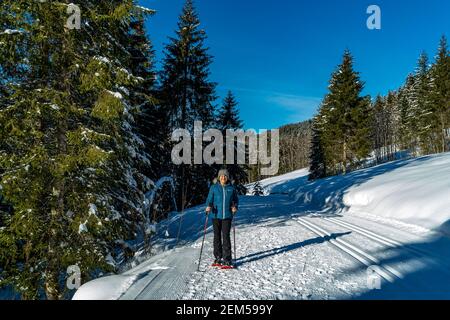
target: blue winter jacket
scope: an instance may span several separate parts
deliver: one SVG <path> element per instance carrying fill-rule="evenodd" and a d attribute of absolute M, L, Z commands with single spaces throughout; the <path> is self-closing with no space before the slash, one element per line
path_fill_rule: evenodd
<path fill-rule="evenodd" d="M 230 219 L 233 215 L 231 209 L 232 205 L 238 209 L 239 200 L 237 192 L 234 186 L 230 184 L 223 186 L 219 183 L 211 185 L 209 192 L 206 202 L 206 206 L 212 207 L 213 218 L 222 219 Z"/>

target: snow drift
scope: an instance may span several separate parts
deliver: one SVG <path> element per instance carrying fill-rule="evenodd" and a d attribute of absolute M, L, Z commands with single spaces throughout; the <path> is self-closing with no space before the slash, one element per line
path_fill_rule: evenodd
<path fill-rule="evenodd" d="M 450 153 L 392 162 L 366 169 L 353 172 L 344 176 L 331 177 L 313 182 L 306 182 L 291 193 L 298 201 L 308 204 L 317 209 L 342 213 L 349 212 L 367 213 L 385 218 L 399 220 L 399 221 L 450 234 Z"/>

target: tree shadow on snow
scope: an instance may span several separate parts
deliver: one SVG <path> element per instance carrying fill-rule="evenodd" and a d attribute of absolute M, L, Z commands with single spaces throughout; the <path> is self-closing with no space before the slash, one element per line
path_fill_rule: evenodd
<path fill-rule="evenodd" d="M 425 242 L 405 244 L 399 247 L 380 249 L 371 253 L 380 259 L 380 266 L 389 266 L 402 273 L 403 278 L 398 278 L 392 283 L 385 281 L 383 282 L 380 290 L 376 289 L 370 289 L 355 298 L 362 300 L 393 300 L 404 299 L 413 300 L 417 299 L 426 300 L 434 299 L 445 300 L 450 299 L 450 239 L 442 235 L 437 235 Z M 356 267 L 344 270 L 344 274 L 348 275 L 367 271 L 366 266 L 360 265 Z"/>
<path fill-rule="evenodd" d="M 237 267 L 249 263 L 267 258 L 273 256 L 277 255 L 291 251 L 310 245 L 316 244 L 320 244 L 350 234 L 352 232 L 346 232 L 344 233 L 335 233 L 325 237 L 318 237 L 288 245 L 259 252 L 247 255 L 248 256 L 240 257 L 235 261 Z"/>
<path fill-rule="evenodd" d="M 412 163 L 417 165 L 430 159 L 432 156 L 425 156 L 423 157 L 392 162 L 352 172 L 345 175 L 335 176 L 314 181 L 307 181 L 292 193 L 293 200 L 292 204 L 296 203 L 301 206 L 310 206 L 313 210 L 318 210 L 325 214 L 331 212 L 335 213 L 343 210 L 348 209 L 344 203 L 343 199 L 345 194 L 350 188 L 359 186 L 376 177 L 408 165 Z"/>

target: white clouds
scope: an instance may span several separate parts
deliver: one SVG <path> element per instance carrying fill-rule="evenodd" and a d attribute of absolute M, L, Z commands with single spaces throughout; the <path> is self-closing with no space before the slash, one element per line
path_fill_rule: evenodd
<path fill-rule="evenodd" d="M 227 89 L 237 92 L 238 101 L 245 97 L 246 104 L 253 110 L 264 111 L 264 117 L 270 117 L 270 114 L 277 114 L 285 118 L 284 124 L 287 124 L 312 119 L 322 101 L 322 97 L 315 97 L 298 95 L 286 93 L 279 91 L 230 86 L 231 87 L 220 86 L 220 89 Z"/>
<path fill-rule="evenodd" d="M 312 117 L 321 102 L 322 98 L 300 96 L 296 95 L 284 94 L 275 94 L 267 97 L 267 101 L 283 109 L 289 113 L 288 120 L 296 122 L 306 120 Z"/>

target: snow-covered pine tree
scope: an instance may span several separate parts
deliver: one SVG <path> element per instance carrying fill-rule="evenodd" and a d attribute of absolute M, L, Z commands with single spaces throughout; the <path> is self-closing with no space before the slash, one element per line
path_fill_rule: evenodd
<path fill-rule="evenodd" d="M 176 210 L 170 175 L 171 173 L 170 156 L 168 112 L 157 103 L 156 74 L 154 70 L 154 50 L 151 42 L 147 37 L 145 29 L 145 17 L 142 12 L 134 18 L 130 24 L 131 32 L 129 36 L 129 50 L 131 54 L 131 73 L 140 79 L 130 90 L 130 99 L 133 105 L 137 106 L 137 113 L 135 117 L 135 129 L 143 144 L 145 153 L 149 159 L 140 170 L 146 177 L 150 178 L 145 185 L 146 195 L 146 203 L 144 211 L 146 218 L 144 243 L 148 244 L 146 251 L 150 249 L 151 232 L 153 229 L 149 226 L 167 216 L 168 212 Z M 152 15 L 151 11 L 146 13 Z"/>
<path fill-rule="evenodd" d="M 132 127 L 134 108 L 129 102 L 127 87 L 141 80 L 129 73 L 128 64 L 130 54 L 123 45 L 135 7 L 132 1 L 83 1 L 80 5 L 83 23 L 81 30 L 66 29 L 68 1 L 52 2 L 16 0 L 4 0 L 0 9 L 0 17 L 14 16 L 14 20 L 6 21 L 8 30 L 0 31 L 2 71 L 10 81 L 4 83 L 8 96 L 0 112 L 0 159 L 2 192 L 14 206 L 14 213 L 0 233 L 1 284 L 10 284 L 26 299 L 36 298 L 59 299 L 68 294 L 65 284 L 67 267 L 74 264 L 80 266 L 83 281 L 115 268 L 114 258 L 120 258 L 124 252 L 124 240 L 135 238 L 138 227 L 135 222 L 143 220 L 140 209 L 142 195 L 135 165 L 144 158 Z M 21 61 L 22 73 L 16 82 L 12 66 L 17 61 Z"/>
<path fill-rule="evenodd" d="M 226 130 L 234 130 L 243 129 L 243 123 L 239 117 L 239 111 L 237 108 L 238 104 L 235 97 L 231 91 L 228 92 L 223 102 L 222 108 L 219 110 L 217 118 L 217 123 L 216 127 L 221 131 L 224 137 L 226 137 Z M 232 178 L 233 179 L 238 190 L 241 194 L 245 194 L 245 189 L 244 184 L 248 182 L 248 173 L 247 175 L 248 166 L 244 164 L 227 164 L 223 166 L 229 171 Z M 237 142 L 234 142 L 234 158 L 237 162 L 237 151 L 238 149 Z M 226 145 L 224 145 L 223 153 L 225 158 L 226 152 Z M 247 156 L 248 152 L 246 146 L 244 146 Z"/>
<path fill-rule="evenodd" d="M 327 161 L 331 166 L 327 172 L 339 172 L 346 173 L 349 165 L 357 165 L 358 162 L 368 156 L 370 149 L 370 127 L 369 123 L 370 115 L 370 98 L 361 96 L 364 84 L 360 79 L 358 72 L 354 71 L 353 66 L 353 58 L 347 49 L 343 56 L 343 60 L 331 77 L 329 88 L 329 92 L 324 99 L 322 110 L 327 119 L 323 127 L 323 133 L 322 137 Z"/>
<path fill-rule="evenodd" d="M 432 119 L 437 152 L 445 152 L 449 150 L 446 130 L 450 129 L 450 54 L 446 37 L 442 36 L 434 64 L 431 69 L 431 90 L 430 94 L 432 114 Z"/>
<path fill-rule="evenodd" d="M 178 27 L 175 38 L 170 38 L 170 43 L 166 45 L 162 71 L 160 75 L 160 97 L 161 107 L 168 111 L 169 117 L 169 126 L 172 130 L 180 128 L 188 129 L 193 136 L 194 121 L 202 121 L 204 131 L 213 125 L 215 107 L 212 103 L 216 100 L 215 91 L 216 84 L 209 80 L 210 71 L 209 67 L 213 59 L 208 53 L 208 49 L 205 45 L 206 34 L 204 30 L 200 29 L 200 21 L 192 0 L 187 0 L 178 21 Z M 181 210 L 192 205 L 197 204 L 205 200 L 209 184 L 215 173 L 214 167 L 202 164 L 204 165 L 187 165 L 173 166 L 173 175 L 176 179 L 178 206 Z"/>
<path fill-rule="evenodd" d="M 167 150 L 166 139 L 168 135 L 168 126 L 166 114 L 162 108 L 158 108 L 155 89 L 156 75 L 154 68 L 154 52 L 152 44 L 146 35 L 145 26 L 145 17 L 141 14 L 134 19 L 130 24 L 131 32 L 129 36 L 129 48 L 128 50 L 131 54 L 130 70 L 132 74 L 140 79 L 130 90 L 130 99 L 133 105 L 137 106 L 136 125 L 138 133 L 143 142 L 145 151 L 150 161 L 142 170 L 143 173 L 155 181 L 168 172 L 166 165 L 168 161 Z"/>

